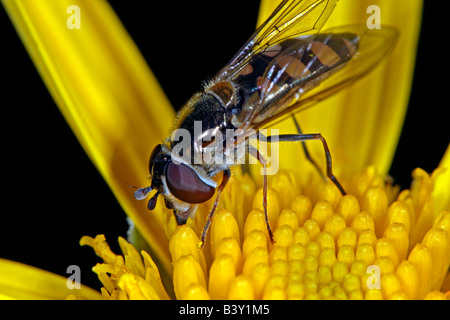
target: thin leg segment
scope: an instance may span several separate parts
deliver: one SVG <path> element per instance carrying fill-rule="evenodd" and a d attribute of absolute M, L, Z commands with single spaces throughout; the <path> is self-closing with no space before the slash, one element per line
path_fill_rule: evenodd
<path fill-rule="evenodd" d="M 322 178 L 322 179 L 326 181 L 327 179 L 324 175 L 322 171 L 318 165 L 311 156 L 307 148 L 306 143 L 305 141 L 301 141 L 304 153 L 306 158 L 315 168 Z M 294 115 L 292 115 L 292 118 L 296 127 L 298 134 L 303 134 L 299 124 Z"/>
<path fill-rule="evenodd" d="M 223 176 L 222 181 L 217 190 L 217 195 L 215 201 L 207 218 L 207 220 L 203 229 L 201 237 L 201 243 L 199 244 L 199 248 L 202 249 L 204 245 L 206 240 L 206 236 L 213 218 L 215 212 L 218 204 L 221 193 L 225 187 L 231 176 L 231 172 L 230 170 L 227 170 L 223 171 Z"/>
<path fill-rule="evenodd" d="M 263 207 L 265 219 L 265 221 L 267 228 L 270 240 L 272 244 L 275 243 L 274 236 L 270 226 L 268 215 L 267 206 L 267 190 L 268 186 L 267 175 L 267 163 L 266 159 L 262 156 L 258 150 L 250 146 L 248 150 L 249 154 L 256 158 L 263 166 L 264 173 L 263 178 Z"/>
<path fill-rule="evenodd" d="M 273 142 L 271 141 L 274 137 L 278 138 L 276 140 L 280 142 L 301 142 L 313 140 L 320 140 L 323 145 L 326 157 L 327 175 L 330 180 L 334 183 L 341 193 L 343 195 L 347 194 L 346 193 L 341 185 L 335 176 L 332 171 L 332 161 L 331 154 L 327 145 L 326 141 L 320 133 L 314 134 L 287 134 L 275 136 L 267 136 L 267 142 Z"/>

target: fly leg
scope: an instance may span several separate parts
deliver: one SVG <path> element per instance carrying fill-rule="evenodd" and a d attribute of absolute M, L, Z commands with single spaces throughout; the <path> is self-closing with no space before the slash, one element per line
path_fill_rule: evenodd
<path fill-rule="evenodd" d="M 263 166 L 263 206 L 265 221 L 270 240 L 272 244 L 275 243 L 274 236 L 270 226 L 268 215 L 267 206 L 267 189 L 268 185 L 267 178 L 267 162 L 257 149 L 250 146 L 248 150 L 249 154 L 256 158 Z"/>
<path fill-rule="evenodd" d="M 304 153 L 306 158 L 315 168 L 324 181 L 328 180 L 327 179 L 318 165 L 311 156 L 307 148 L 306 143 L 305 141 L 301 141 Z M 297 132 L 301 135 L 303 134 L 299 124 L 294 115 L 292 115 L 292 118 L 296 127 Z"/>
<path fill-rule="evenodd" d="M 321 140 L 325 153 L 326 157 L 327 177 L 334 183 L 341 193 L 343 195 L 347 194 L 346 193 L 341 185 L 335 176 L 332 171 L 332 161 L 331 154 L 327 145 L 326 141 L 320 133 L 314 134 L 286 134 L 274 136 L 267 136 L 267 142 L 272 142 L 272 138 L 273 139 L 278 142 L 302 142 L 314 140 Z"/>
<path fill-rule="evenodd" d="M 207 218 L 207 220 L 203 229 L 201 237 L 201 241 L 199 245 L 199 249 L 202 249 L 204 245 L 206 240 L 206 236 L 213 218 L 215 212 L 218 204 L 221 193 L 225 187 L 231 176 L 231 172 L 230 170 L 227 170 L 223 171 L 223 176 L 222 181 L 217 190 L 217 195 L 215 201 Z"/>

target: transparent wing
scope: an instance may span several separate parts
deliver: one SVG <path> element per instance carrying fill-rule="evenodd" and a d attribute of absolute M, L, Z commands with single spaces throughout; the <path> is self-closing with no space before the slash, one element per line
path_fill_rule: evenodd
<path fill-rule="evenodd" d="M 285 78 L 273 74 L 269 66 L 264 76 L 260 100 L 254 108 L 251 116 L 248 120 L 253 128 L 257 128 L 278 122 L 291 114 L 301 111 L 324 99 L 351 84 L 371 71 L 393 48 L 398 35 L 396 29 L 387 27 L 377 30 L 370 30 L 365 26 L 344 26 L 326 30 L 322 33 L 333 34 L 351 33 L 358 36 L 358 51 L 348 62 L 332 70 L 323 77 L 319 77 L 310 81 L 293 82 L 286 90 Z M 302 54 L 302 49 L 283 54 L 291 59 L 292 63 L 298 63 L 298 55 Z M 306 69 L 297 73 L 298 79 L 307 79 L 305 74 L 308 70 Z M 286 69 L 293 66 L 288 63 L 282 65 Z M 280 62 L 273 60 L 272 65 Z"/>
<path fill-rule="evenodd" d="M 227 65 L 217 73 L 215 79 L 219 80 L 228 80 L 232 78 L 243 69 L 244 69 L 253 56 L 265 50 L 274 44 L 289 38 L 316 33 L 320 30 L 331 14 L 338 0 L 286 0 L 281 3 L 267 20 L 261 25 L 247 42 Z"/>

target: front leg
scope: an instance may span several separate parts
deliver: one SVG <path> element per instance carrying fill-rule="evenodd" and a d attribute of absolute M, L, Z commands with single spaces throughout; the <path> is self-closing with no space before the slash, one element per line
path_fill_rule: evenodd
<path fill-rule="evenodd" d="M 206 236 L 213 218 L 215 212 L 218 204 L 219 202 L 220 195 L 223 190 L 225 187 L 231 176 L 231 172 L 228 168 L 227 170 L 223 171 L 223 176 L 222 181 L 217 190 L 217 195 L 215 201 L 207 218 L 207 220 L 203 229 L 201 237 L 201 241 L 199 245 L 199 249 L 202 249 L 204 245 L 206 240 Z"/>

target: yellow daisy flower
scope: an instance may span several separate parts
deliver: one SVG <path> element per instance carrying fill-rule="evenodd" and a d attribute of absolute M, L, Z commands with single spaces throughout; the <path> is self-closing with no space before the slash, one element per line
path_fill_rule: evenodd
<path fill-rule="evenodd" d="M 340 1 L 326 26 L 366 22 L 368 5 L 377 5 L 382 11 L 384 24 L 397 26 L 401 35 L 393 54 L 370 75 L 351 87 L 301 114 L 304 132 L 322 132 L 332 150 L 336 173 L 349 194 L 342 196 L 332 183 L 324 183 L 295 148 L 279 147 L 284 160 L 280 172 L 269 179 L 268 211 L 276 242 L 269 241 L 262 209 L 261 177 L 233 171 L 233 179 L 226 188 L 203 250 L 198 249 L 199 237 L 212 202 L 200 205 L 196 216 L 183 226 L 177 226 L 173 213 L 160 201 L 150 215 L 142 203 L 135 200 L 126 182 L 141 186 L 147 185 L 148 150 L 164 137 L 174 113 L 158 83 L 109 5 L 103 1 L 59 1 L 1 0 L 55 101 L 83 147 L 106 181 L 149 249 L 138 251 L 139 243 L 118 239 L 122 254 L 112 252 L 104 236 L 82 237 L 80 244 L 92 247 L 103 261 L 92 268 L 102 283 L 101 294 L 92 289 L 68 290 L 66 279 L 7 260 L 0 260 L 0 293 L 2 298 L 44 298 L 171 299 L 447 299 L 450 288 L 448 269 L 450 262 L 450 148 L 437 168 L 431 175 L 420 169 L 413 170 L 413 182 L 410 189 L 401 191 L 387 179 L 387 173 L 399 135 L 409 96 L 422 8 L 422 1 L 356 0 Z M 260 22 L 274 9 L 275 1 L 261 1 Z M 311 153 L 315 159 L 323 158 L 323 149 L 311 143 Z M 279 124 L 280 131 L 296 132 L 290 123 Z"/>

